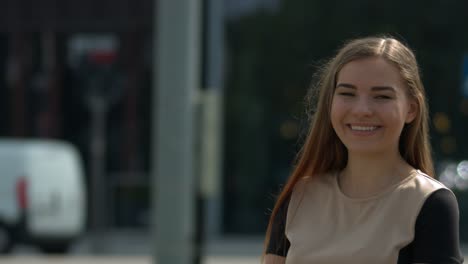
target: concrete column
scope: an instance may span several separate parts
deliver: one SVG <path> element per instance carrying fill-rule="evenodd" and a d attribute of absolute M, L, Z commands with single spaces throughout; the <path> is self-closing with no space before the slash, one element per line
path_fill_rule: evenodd
<path fill-rule="evenodd" d="M 152 148 L 153 199 L 154 249 L 154 263 L 188 264 L 194 262 L 195 206 L 195 175 L 193 158 L 194 146 L 194 117 L 195 97 L 199 84 L 200 64 L 199 60 L 200 46 L 200 0 L 159 0 L 156 5 L 155 46 L 154 84 L 153 113 L 153 132 L 154 138 Z"/>

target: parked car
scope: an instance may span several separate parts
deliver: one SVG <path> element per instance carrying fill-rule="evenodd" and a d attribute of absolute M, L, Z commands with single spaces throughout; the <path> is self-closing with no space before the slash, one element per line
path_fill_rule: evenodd
<path fill-rule="evenodd" d="M 84 171 L 81 158 L 76 148 L 68 143 L 56 140 L 30 139 L 0 139 L 0 253 L 10 253 L 15 243 L 25 243 L 35 245 L 44 251 L 50 253 L 65 253 L 73 241 L 84 233 L 86 221 L 86 200 L 84 178 Z"/>

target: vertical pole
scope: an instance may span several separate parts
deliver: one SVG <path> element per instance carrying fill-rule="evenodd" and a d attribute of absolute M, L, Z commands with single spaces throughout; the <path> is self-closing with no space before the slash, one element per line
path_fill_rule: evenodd
<path fill-rule="evenodd" d="M 42 44 L 42 69 L 46 82 L 39 85 L 44 85 L 42 94 L 40 95 L 44 97 L 44 104 L 40 106 L 37 123 L 38 136 L 59 138 L 61 129 L 60 118 L 61 112 L 60 101 L 62 90 L 62 81 L 61 83 L 62 74 L 61 69 L 63 68 L 61 55 L 63 55 L 62 46 L 62 39 L 57 32 L 50 31 L 46 31 L 41 34 Z"/>
<path fill-rule="evenodd" d="M 153 224 L 155 255 L 155 263 L 187 264 L 193 262 L 194 252 L 195 187 L 195 177 L 193 157 L 194 145 L 194 102 L 199 83 L 200 23 L 200 0 L 158 0 L 156 5 L 155 63 L 154 67 L 155 73 L 153 107 L 153 129 L 155 136 L 152 147 L 153 201 Z"/>
<path fill-rule="evenodd" d="M 29 34 L 20 32 L 10 34 L 9 39 L 9 56 L 7 70 L 7 82 L 10 89 L 11 102 L 11 129 L 12 127 L 11 136 L 24 137 L 28 135 L 27 116 L 28 111 L 27 94 L 27 80 L 30 76 L 32 60 L 32 53 L 30 43 L 31 43 Z"/>
<path fill-rule="evenodd" d="M 106 160 L 106 126 L 107 104 L 104 98 L 95 96 L 88 99 L 89 107 L 91 111 L 91 128 L 90 163 L 91 177 L 92 207 L 92 225 L 93 237 L 92 250 L 96 253 L 102 253 L 104 240 L 102 240 L 107 222 L 106 216 L 107 208 L 106 199 L 108 199 L 107 194 L 107 190 L 105 178 L 106 174 L 106 168 L 105 164 Z"/>
<path fill-rule="evenodd" d="M 206 32 L 204 61 L 205 65 L 205 75 L 203 87 L 201 119 L 200 148 L 200 171 L 201 191 L 204 203 L 204 219 L 202 219 L 205 232 L 206 238 L 212 239 L 220 235 L 221 231 L 222 207 L 222 132 L 223 100 L 224 58 L 224 16 L 223 1 L 213 0 L 206 0 L 206 19 L 205 28 Z"/>

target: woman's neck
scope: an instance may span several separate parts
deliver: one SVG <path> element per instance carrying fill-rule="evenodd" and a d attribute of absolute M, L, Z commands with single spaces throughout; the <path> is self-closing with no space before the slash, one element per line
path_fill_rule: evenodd
<path fill-rule="evenodd" d="M 341 189 L 348 197 L 359 198 L 368 197 L 378 193 L 383 190 L 409 176 L 414 169 L 398 154 L 384 157 L 376 155 L 371 155 L 367 156 L 361 155 L 354 155 L 350 154 L 348 158 L 348 162 L 345 168 L 340 172 L 338 180 Z"/>

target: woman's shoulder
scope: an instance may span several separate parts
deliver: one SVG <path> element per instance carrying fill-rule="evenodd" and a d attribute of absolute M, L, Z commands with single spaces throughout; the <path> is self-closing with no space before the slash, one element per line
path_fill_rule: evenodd
<path fill-rule="evenodd" d="M 337 172 L 331 171 L 329 172 L 323 173 L 315 175 L 309 176 L 305 176 L 299 179 L 296 184 L 294 189 L 299 189 L 308 187 L 308 188 L 312 187 L 327 186 L 333 185 L 333 184 L 336 179 Z"/>
<path fill-rule="evenodd" d="M 298 180 L 295 185 L 291 194 L 290 204 L 298 206 L 304 198 L 315 200 L 315 198 L 320 197 L 324 197 L 328 195 L 332 195 L 334 191 L 336 179 L 336 174 L 331 172 L 329 173 L 325 173 L 308 177 L 304 177 Z"/>
<path fill-rule="evenodd" d="M 415 170 L 412 177 L 402 185 L 403 189 L 407 189 L 411 191 L 419 193 L 425 197 L 430 196 L 434 192 L 441 189 L 445 189 L 449 191 L 451 190 L 444 185 L 444 184 L 434 178 L 419 170 Z"/>
<path fill-rule="evenodd" d="M 425 208 L 435 208 L 440 212 L 439 208 L 444 208 L 452 210 L 454 207 L 458 208 L 457 204 L 457 200 L 455 194 L 447 187 L 444 184 L 430 176 L 418 170 L 418 174 L 416 178 L 421 187 L 421 189 L 427 193 L 424 205 Z"/>
<path fill-rule="evenodd" d="M 442 183 L 430 176 L 424 173 L 419 170 L 417 170 L 402 183 L 398 187 L 394 193 L 390 197 L 391 200 L 395 200 L 397 204 L 408 206 L 415 206 L 415 208 L 421 208 L 423 204 L 427 201 L 430 196 L 440 190 L 444 190 L 443 193 L 453 195 L 452 191 L 448 188 Z M 435 196 L 437 199 L 438 195 Z"/>

